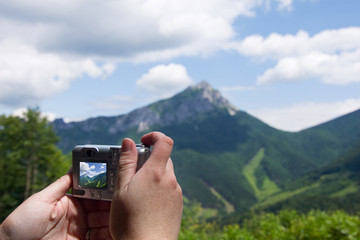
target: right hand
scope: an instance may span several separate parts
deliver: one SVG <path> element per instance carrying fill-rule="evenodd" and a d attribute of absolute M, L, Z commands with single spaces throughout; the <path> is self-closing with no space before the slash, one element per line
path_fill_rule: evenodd
<path fill-rule="evenodd" d="M 180 227 L 183 205 L 181 188 L 177 182 L 174 172 L 172 161 L 170 157 L 173 145 L 173 140 L 161 133 L 157 132 L 152 132 L 142 137 L 141 142 L 147 145 L 153 145 L 153 149 L 149 158 L 138 172 L 136 172 L 137 160 L 137 152 L 135 143 L 130 139 L 124 139 L 122 145 L 122 152 L 119 163 L 119 171 L 117 179 L 116 188 L 114 192 L 111 206 L 110 221 L 110 230 L 111 234 L 114 239 L 157 239 L 177 239 Z"/>

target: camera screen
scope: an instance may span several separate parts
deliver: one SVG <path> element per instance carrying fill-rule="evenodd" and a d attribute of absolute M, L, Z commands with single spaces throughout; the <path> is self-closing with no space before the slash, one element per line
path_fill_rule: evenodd
<path fill-rule="evenodd" d="M 107 184 L 107 164 L 104 162 L 80 162 L 79 186 L 81 187 L 88 188 L 106 188 Z"/>

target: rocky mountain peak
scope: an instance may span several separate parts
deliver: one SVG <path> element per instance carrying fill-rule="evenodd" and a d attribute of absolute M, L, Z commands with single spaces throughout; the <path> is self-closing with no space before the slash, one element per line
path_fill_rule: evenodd
<path fill-rule="evenodd" d="M 212 86 L 207 82 L 205 81 L 201 81 L 201 82 L 195 85 L 190 87 L 190 88 L 195 89 L 201 89 L 205 91 L 208 91 L 209 92 L 214 90 Z"/>
<path fill-rule="evenodd" d="M 203 81 L 195 85 L 188 87 L 183 91 L 170 98 L 162 100 L 141 108 L 135 110 L 127 114 L 118 116 L 103 118 L 98 117 L 75 123 L 66 123 L 61 120 L 54 121 L 55 129 L 70 130 L 74 128 L 79 128 L 86 132 L 92 132 L 101 126 L 107 126 L 107 132 L 113 135 L 127 130 L 132 128 L 136 128 L 138 132 L 146 131 L 153 126 L 167 126 L 190 121 L 195 118 L 200 114 L 204 114 L 221 109 L 222 110 L 227 110 L 230 115 L 234 114 L 239 110 L 230 104 L 228 100 L 221 95 L 219 91 L 214 89 L 210 84 L 205 81 Z"/>
<path fill-rule="evenodd" d="M 197 90 L 201 92 L 201 95 L 200 95 L 198 100 L 200 101 L 202 99 L 215 106 L 216 107 L 224 108 L 228 110 L 230 114 L 234 114 L 238 109 L 232 105 L 231 105 L 227 99 L 222 96 L 220 92 L 212 87 L 208 82 L 204 81 L 202 81 L 196 85 L 189 87 L 190 90 L 195 91 Z"/>
<path fill-rule="evenodd" d="M 116 133 L 135 126 L 139 132 L 148 130 L 153 125 L 162 126 L 166 126 L 187 121 L 195 117 L 199 114 L 202 114 L 213 111 L 217 109 L 225 109 L 232 115 L 236 113 L 237 109 L 233 106 L 221 95 L 219 91 L 214 89 L 209 83 L 203 81 L 195 85 L 189 87 L 183 91 L 168 99 L 162 100 L 139 109 L 135 110 L 124 116 L 118 118 L 115 125 L 109 129 L 109 133 Z"/>

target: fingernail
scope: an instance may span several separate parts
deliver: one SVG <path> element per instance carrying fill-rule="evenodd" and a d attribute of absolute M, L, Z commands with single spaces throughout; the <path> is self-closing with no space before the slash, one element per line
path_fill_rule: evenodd
<path fill-rule="evenodd" d="M 121 150 L 123 152 L 128 152 L 130 150 L 131 146 L 130 139 L 126 138 L 124 138 L 122 143 Z"/>

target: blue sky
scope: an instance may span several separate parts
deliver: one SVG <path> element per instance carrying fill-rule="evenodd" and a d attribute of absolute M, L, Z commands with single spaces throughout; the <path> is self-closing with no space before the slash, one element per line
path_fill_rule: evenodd
<path fill-rule="evenodd" d="M 107 172 L 106 171 L 106 163 L 87 162 L 86 162 L 80 162 L 80 176 L 81 176 L 85 174 L 90 177 L 93 177 L 101 173 Z"/>
<path fill-rule="evenodd" d="M 79 121 L 90 117 L 119 115 L 161 99 L 169 97 L 189 86 L 205 80 L 218 90 L 235 106 L 280 129 L 291 131 L 297 131 L 320 123 L 360 108 L 360 0 L 212 0 L 202 1 L 150 0 L 116 1 L 105 0 L 93 1 L 78 0 L 74 1 L 14 0 L 0 2 L 0 114 L 18 114 L 27 107 L 36 105 L 50 118 L 63 118 L 69 121 Z"/>

